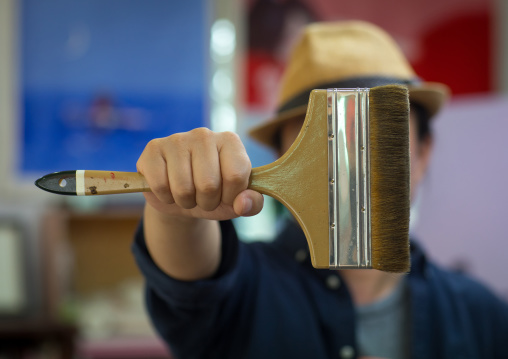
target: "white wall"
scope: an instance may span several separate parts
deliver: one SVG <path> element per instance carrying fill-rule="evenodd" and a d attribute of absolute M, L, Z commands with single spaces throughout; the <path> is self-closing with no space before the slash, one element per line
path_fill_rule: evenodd
<path fill-rule="evenodd" d="M 0 0 L 0 219 L 14 221 L 23 227 L 25 254 L 28 260 L 26 269 L 28 272 L 30 292 L 33 296 L 30 310 L 35 311 L 40 310 L 43 304 L 41 294 L 43 290 L 41 273 L 40 238 L 40 222 L 41 216 L 51 198 L 37 190 L 31 181 L 17 177 L 15 169 L 17 156 L 16 150 L 19 121 L 19 85 L 18 70 L 19 58 L 17 37 L 18 21 L 18 8 L 19 2 L 15 0 Z"/>
<path fill-rule="evenodd" d="M 423 188 L 419 219 L 414 232 L 435 260 L 446 266 L 465 264 L 467 270 L 487 284 L 498 293 L 508 299 L 508 281 L 506 263 L 506 255 L 508 251 L 508 218 L 507 214 L 508 198 L 507 182 L 508 178 L 508 151 L 507 147 L 508 125 L 508 97 L 479 97 L 469 96 L 455 99 L 449 106 L 435 121 L 435 146 L 428 176 L 425 181 Z"/>
<path fill-rule="evenodd" d="M 13 127 L 15 123 L 14 119 L 18 118 L 16 102 L 18 90 L 17 83 L 17 67 L 18 59 L 17 52 L 16 35 L 15 30 L 17 26 L 16 5 L 14 0 L 4 0 L 0 2 L 0 184 L 5 185 L 9 174 L 8 169 L 12 168 L 13 156 L 12 150 L 14 143 L 12 134 L 14 133 Z"/>
<path fill-rule="evenodd" d="M 506 186 L 508 178 L 508 150 L 506 146 L 508 133 L 508 0 L 497 0 L 493 2 L 494 77 L 493 82 L 502 96 L 467 96 L 455 99 L 435 122 L 436 143 L 430 170 L 423 187 L 419 218 L 414 232 L 437 262 L 445 266 L 465 266 L 465 269 L 499 294 L 508 300 L 508 285 L 507 270 L 505 264 L 508 251 L 508 218 L 506 210 L 508 203 L 508 190 Z"/>

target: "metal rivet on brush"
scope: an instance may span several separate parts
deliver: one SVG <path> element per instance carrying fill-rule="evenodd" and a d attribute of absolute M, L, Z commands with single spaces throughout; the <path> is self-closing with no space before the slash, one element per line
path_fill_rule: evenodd
<path fill-rule="evenodd" d="M 332 140 L 334 138 L 334 134 L 329 134 L 329 140 Z"/>
<path fill-rule="evenodd" d="M 332 223 L 331 226 L 331 228 L 335 228 L 335 223 Z"/>
<path fill-rule="evenodd" d="M 331 179 L 330 183 L 333 184 L 335 182 L 334 179 Z"/>
<path fill-rule="evenodd" d="M 362 212 L 365 212 L 365 208 L 363 206 L 361 209 Z"/>

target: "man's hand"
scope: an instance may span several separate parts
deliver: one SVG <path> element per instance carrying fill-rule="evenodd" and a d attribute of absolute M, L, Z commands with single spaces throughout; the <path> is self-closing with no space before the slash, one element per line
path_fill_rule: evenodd
<path fill-rule="evenodd" d="M 162 270 L 172 277 L 183 280 L 193 280 L 202 279 L 212 276 L 218 268 L 221 258 L 221 234 L 217 220 L 231 219 L 240 216 L 251 216 L 259 213 L 263 205 L 263 198 L 261 194 L 247 188 L 251 171 L 251 164 L 244 147 L 237 135 L 229 132 L 215 133 L 203 127 L 188 132 L 175 134 L 169 137 L 152 140 L 146 147 L 137 163 L 137 169 L 145 178 L 152 191 L 144 194 L 147 202 L 143 218 L 144 224 L 145 242 L 154 261 Z"/>
<path fill-rule="evenodd" d="M 244 147 L 238 136 L 232 132 L 215 133 L 205 128 L 199 128 L 189 132 L 175 134 L 171 136 L 150 141 L 137 162 L 137 169 L 146 179 L 153 193 L 144 193 L 147 203 L 162 214 L 170 216 L 178 216 L 222 220 L 234 218 L 240 216 L 251 216 L 259 213 L 263 205 L 263 198 L 261 194 L 247 189 L 251 168 L 251 164 Z"/>

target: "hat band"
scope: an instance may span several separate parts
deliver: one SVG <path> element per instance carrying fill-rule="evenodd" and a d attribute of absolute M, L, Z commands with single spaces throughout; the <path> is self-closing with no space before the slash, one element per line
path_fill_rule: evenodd
<path fill-rule="evenodd" d="M 416 77 L 415 78 L 406 80 L 398 78 L 379 76 L 371 76 L 367 77 L 360 77 L 347 79 L 318 85 L 310 89 L 303 91 L 278 108 L 277 113 L 278 114 L 297 107 L 307 105 L 311 91 L 315 89 L 342 88 L 370 88 L 374 87 L 394 84 L 405 85 L 416 85 L 421 83 L 420 79 Z"/>

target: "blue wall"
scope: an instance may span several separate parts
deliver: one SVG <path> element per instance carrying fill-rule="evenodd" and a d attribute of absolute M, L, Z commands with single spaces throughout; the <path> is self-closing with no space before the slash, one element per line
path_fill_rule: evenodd
<path fill-rule="evenodd" d="M 20 170 L 24 172 L 48 172 L 72 169 L 135 170 L 135 162 L 148 140 L 204 125 L 207 91 L 206 72 L 208 60 L 208 32 L 206 0 L 171 1 L 165 0 L 89 0 L 85 1 L 53 0 L 23 0 L 21 13 L 22 85 L 23 126 Z"/>

